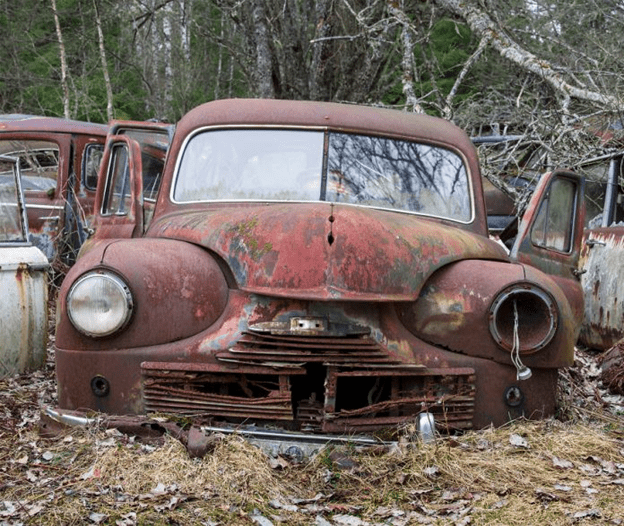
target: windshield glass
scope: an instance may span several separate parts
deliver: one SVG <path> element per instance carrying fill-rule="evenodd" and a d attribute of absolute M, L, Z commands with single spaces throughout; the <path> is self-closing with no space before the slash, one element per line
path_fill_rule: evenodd
<path fill-rule="evenodd" d="M 461 157 L 447 149 L 403 140 L 351 134 L 315 131 L 264 129 L 209 130 L 196 134 L 188 142 L 182 156 L 173 193 L 176 202 L 191 202 L 217 200 L 326 201 L 399 210 L 468 222 L 471 218 L 471 202 L 467 171 Z"/>

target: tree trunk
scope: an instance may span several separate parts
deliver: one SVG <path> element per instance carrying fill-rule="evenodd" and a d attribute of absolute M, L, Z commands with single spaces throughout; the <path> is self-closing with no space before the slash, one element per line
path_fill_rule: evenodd
<path fill-rule="evenodd" d="M 65 50 L 65 47 L 62 35 L 56 4 L 56 0 L 51 0 L 57 37 L 59 45 L 59 50 L 61 65 L 61 83 L 63 91 L 63 97 L 64 117 L 68 119 L 70 116 L 69 106 L 70 107 L 68 80 L 68 69 Z"/>
<path fill-rule="evenodd" d="M 110 122 L 113 118 L 113 95 L 106 56 L 105 50 L 104 39 L 98 5 L 96 0 L 94 0 L 95 16 L 98 35 L 99 48 L 107 97 L 107 118 Z"/>
<path fill-rule="evenodd" d="M 401 27 L 402 61 L 401 61 L 403 72 L 402 78 L 403 92 L 406 98 L 406 110 L 418 113 L 424 113 L 424 109 L 420 106 L 415 95 L 414 87 L 414 83 L 416 79 L 416 74 L 414 60 L 414 44 L 409 20 L 404 11 L 397 6 L 392 0 L 388 4 L 390 14 L 397 18 Z"/>
<path fill-rule="evenodd" d="M 257 84 L 255 89 L 259 97 L 264 98 L 274 98 L 275 93 L 272 75 L 273 71 L 272 64 L 272 56 L 269 38 L 265 8 L 263 0 L 254 0 L 252 10 L 252 14 L 254 25 L 254 36 L 256 59 L 256 71 L 255 77 Z"/>

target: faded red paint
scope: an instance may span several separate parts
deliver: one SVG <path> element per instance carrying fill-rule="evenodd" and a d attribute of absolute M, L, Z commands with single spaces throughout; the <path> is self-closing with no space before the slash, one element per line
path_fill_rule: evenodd
<path fill-rule="evenodd" d="M 375 301 L 400 301 L 416 299 L 424 279 L 436 269 L 461 258 L 487 259 L 503 261 L 508 258 L 502 247 L 491 240 L 443 224 L 406 214 L 325 203 L 311 204 L 286 204 L 282 203 L 231 209 L 224 205 L 204 206 L 203 210 L 190 210 L 184 214 L 167 215 L 156 218 L 148 235 L 185 240 L 213 251 L 227 262 L 240 288 L 246 291 L 281 296 L 292 294 L 313 299 L 349 299 Z M 331 231 L 333 237 L 331 245 L 327 238 Z"/>
<path fill-rule="evenodd" d="M 561 267 L 576 264 L 578 240 L 569 254 L 553 256 L 558 265 L 556 279 L 511 257 L 487 236 L 485 207 L 475 149 L 464 133 L 445 121 L 398 112 L 329 104 L 255 100 L 214 102 L 191 111 L 176 127 L 152 221 L 144 232 L 140 186 L 134 178 L 135 208 L 126 216 L 98 217 L 98 229 L 64 283 L 59 296 L 56 359 L 60 407 L 65 410 L 90 408 L 113 414 L 141 414 L 148 411 L 193 413 L 200 421 L 275 423 L 287 428 L 326 433 L 373 431 L 412 421 L 422 411 L 432 412 L 441 428 L 453 430 L 504 424 L 510 418 L 547 416 L 555 412 L 557 368 L 570 365 L 580 317 L 580 286 Z M 332 129 L 415 140 L 452 149 L 464 159 L 471 182 L 474 219 L 466 224 L 408 213 L 325 202 L 240 202 L 174 203 L 170 198 L 176 162 L 186 138 L 196 129 L 223 126 L 278 126 Z M 112 270 L 128 284 L 135 306 L 129 326 L 105 338 L 92 338 L 79 332 L 68 319 L 66 297 L 73 283 L 86 272 Z M 554 332 L 543 347 L 525 331 L 521 335 L 522 361 L 534 371 L 530 379 L 519 383 L 508 349 L 492 338 L 490 309 L 498 296 L 523 287 L 540 291 L 550 301 Z M 543 247 L 532 247 L 530 258 L 543 262 L 548 255 Z M 495 320 L 507 330 L 514 320 Z M 541 199 L 549 178 L 534 199 Z"/>

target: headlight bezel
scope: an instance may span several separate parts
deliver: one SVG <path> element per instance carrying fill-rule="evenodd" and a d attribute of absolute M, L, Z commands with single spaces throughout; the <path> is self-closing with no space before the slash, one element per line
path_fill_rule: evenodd
<path fill-rule="evenodd" d="M 526 326 L 533 320 L 539 320 L 538 331 L 534 330 L 531 339 L 526 338 L 527 331 L 523 331 L 519 338 L 519 355 L 528 355 L 538 352 L 549 344 L 556 335 L 559 322 L 559 311 L 555 299 L 544 289 L 534 284 L 525 282 L 513 284 L 498 293 L 488 309 L 490 334 L 498 346 L 506 352 L 511 352 L 514 346 L 513 337 L 513 301 L 520 304 L 518 309 L 519 327 Z"/>
<path fill-rule="evenodd" d="M 69 288 L 66 298 L 66 308 L 69 320 L 74 328 L 79 332 L 89 337 L 99 339 L 114 335 L 124 330 L 129 324 L 133 316 L 135 308 L 134 298 L 129 285 L 120 275 L 107 269 L 96 269 L 88 272 L 79 277 Z M 94 305 L 103 301 L 109 305 L 114 302 L 118 302 L 116 307 L 121 307 L 121 312 L 111 318 L 95 320 L 79 310 L 90 309 L 94 313 L 99 310 Z M 86 293 L 91 292 L 99 285 L 103 287 L 108 286 L 116 297 L 102 298 L 94 298 Z"/>

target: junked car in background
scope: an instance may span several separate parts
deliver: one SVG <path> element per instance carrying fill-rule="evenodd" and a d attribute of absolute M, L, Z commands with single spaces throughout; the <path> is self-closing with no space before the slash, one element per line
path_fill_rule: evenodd
<path fill-rule="evenodd" d="M 189 415 L 206 424 L 250 422 L 315 433 L 357 433 L 393 429 L 426 413 L 439 429 L 450 431 L 502 424 L 517 417 L 541 418 L 555 412 L 558 369 L 571 365 L 583 307 L 581 288 L 575 272 L 582 238 L 583 179 L 565 171 L 545 175 L 536 189 L 511 253 L 489 238 L 481 177 L 475 148 L 464 132 L 444 120 L 392 110 L 326 103 L 265 100 L 228 100 L 208 103 L 188 112 L 176 128 L 154 202 L 147 199 L 142 146 L 128 136 L 109 138 L 96 195 L 96 229 L 64 281 L 59 297 L 55 352 L 59 407 L 52 413 L 59 418 L 95 410 L 119 416 L 159 412 Z"/>
<path fill-rule="evenodd" d="M 109 126 L 59 118 L 9 114 L 0 116 L 0 154 L 12 156 L 19 159 L 31 239 L 57 267 L 63 267 L 72 264 L 82 243 L 88 235 L 88 224 L 92 215 L 99 167 Z"/>
<path fill-rule="evenodd" d="M 580 343 L 590 348 L 607 350 L 624 337 L 624 283 L 621 278 L 622 263 L 624 259 L 624 152 L 618 151 L 595 159 L 581 167 L 588 177 L 588 197 L 587 201 L 588 217 L 587 226 L 579 265 L 585 300 L 585 308 L 584 319 L 579 339 Z"/>
<path fill-rule="evenodd" d="M 0 155 L 0 378 L 42 367 L 45 362 L 48 337 L 48 282 L 47 273 L 50 264 L 44 254 L 30 243 L 28 237 L 28 225 L 19 176 L 19 159 Z"/>
<path fill-rule="evenodd" d="M 64 270 L 74 262 L 80 248 L 88 236 L 92 225 L 96 186 L 106 138 L 109 131 L 113 134 L 130 136 L 141 144 L 144 140 L 156 145 L 158 152 L 155 156 L 146 150 L 144 164 L 153 180 L 158 180 L 172 131 L 170 125 L 161 123 L 145 123 L 130 121 L 114 121 L 109 125 L 96 124 L 57 118 L 19 115 L 1 115 L 0 120 L 0 153 L 19 158 L 22 177 L 22 184 L 27 208 L 31 239 L 56 266 Z M 151 131 L 144 131 L 147 125 Z"/>

